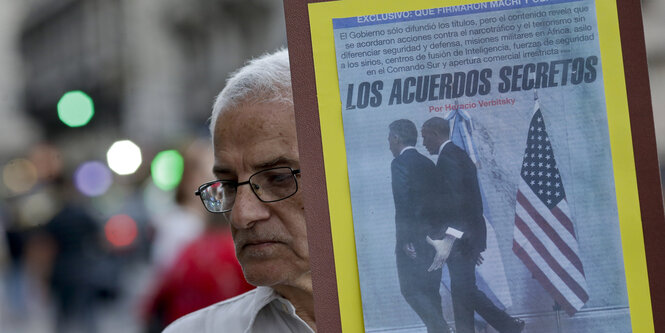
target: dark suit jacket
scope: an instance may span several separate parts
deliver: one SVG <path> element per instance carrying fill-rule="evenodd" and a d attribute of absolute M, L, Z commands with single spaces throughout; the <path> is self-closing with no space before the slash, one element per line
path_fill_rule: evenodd
<path fill-rule="evenodd" d="M 440 220 L 437 216 L 436 201 L 438 189 L 436 182 L 437 172 L 434 163 L 414 149 L 408 149 L 391 162 L 392 186 L 395 205 L 395 215 L 397 246 L 398 250 L 408 243 L 414 243 L 417 253 L 430 252 L 431 246 L 426 243 L 425 237 L 441 229 Z"/>
<path fill-rule="evenodd" d="M 464 232 L 462 239 L 455 242 L 454 251 L 465 251 L 471 250 L 477 254 L 486 249 L 486 228 L 483 216 L 482 198 L 479 187 L 476 167 L 465 151 L 451 142 L 445 144 L 439 155 L 436 166 L 439 179 L 440 193 L 442 197 L 439 213 L 444 220 L 444 224 Z"/>

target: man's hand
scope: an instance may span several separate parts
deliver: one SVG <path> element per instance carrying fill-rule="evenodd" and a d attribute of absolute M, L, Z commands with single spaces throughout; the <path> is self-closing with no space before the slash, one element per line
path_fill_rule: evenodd
<path fill-rule="evenodd" d="M 415 259 L 417 255 L 416 252 L 415 248 L 413 244 L 414 243 L 407 243 L 403 248 L 406 255 L 412 259 Z"/>
<path fill-rule="evenodd" d="M 479 266 L 483 263 L 484 259 L 484 257 L 479 253 L 476 259 L 476 265 Z"/>
<path fill-rule="evenodd" d="M 433 240 L 428 236 L 426 237 L 426 241 L 435 248 L 436 253 L 432 264 L 427 271 L 430 272 L 441 268 L 446 261 L 450 254 L 455 238 L 447 234 L 442 240 Z"/>

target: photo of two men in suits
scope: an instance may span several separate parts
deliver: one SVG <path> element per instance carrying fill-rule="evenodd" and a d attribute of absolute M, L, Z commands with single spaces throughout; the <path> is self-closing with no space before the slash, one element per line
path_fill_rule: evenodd
<path fill-rule="evenodd" d="M 450 274 L 455 333 L 475 333 L 473 313 L 477 313 L 499 332 L 506 333 L 521 332 L 525 325 L 523 320 L 512 317 L 495 305 L 476 285 L 475 266 L 483 263 L 481 253 L 486 249 L 486 229 L 476 168 L 466 152 L 450 141 L 450 128 L 447 120 L 435 116 L 424 123 L 421 130 L 423 144 L 431 155 L 439 155 L 436 164 L 416 150 L 418 132 L 414 123 L 406 119 L 396 120 L 389 125 L 388 145 L 394 157 L 391 166 L 391 179 L 395 210 L 396 244 L 395 250 L 398 276 L 401 292 L 407 302 L 423 321 L 429 332 L 452 332 L 443 315 L 439 291 L 443 265 L 447 263 Z"/>

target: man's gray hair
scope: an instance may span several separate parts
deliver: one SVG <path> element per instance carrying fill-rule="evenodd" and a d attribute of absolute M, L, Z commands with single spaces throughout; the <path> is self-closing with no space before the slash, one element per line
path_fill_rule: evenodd
<path fill-rule="evenodd" d="M 227 80 L 226 85 L 217 97 L 213 107 L 210 123 L 210 130 L 213 135 L 216 122 L 221 113 L 233 108 L 243 105 L 273 103 L 282 103 L 287 106 L 293 106 L 293 98 L 291 84 L 291 78 L 288 53 L 288 49 L 280 49 L 275 52 L 266 54 L 251 60 L 243 67 L 232 73 Z"/>
<path fill-rule="evenodd" d="M 418 133 L 415 125 L 412 121 L 405 119 L 400 119 L 392 122 L 389 126 L 389 130 L 392 135 L 396 136 L 401 144 L 409 146 L 415 146 L 417 142 Z"/>

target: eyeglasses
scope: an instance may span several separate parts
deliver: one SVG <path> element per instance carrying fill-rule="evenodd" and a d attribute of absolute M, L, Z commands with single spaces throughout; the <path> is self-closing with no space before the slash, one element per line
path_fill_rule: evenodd
<path fill-rule="evenodd" d="M 292 196 L 297 192 L 298 186 L 296 175 L 300 174 L 300 169 L 294 170 L 289 167 L 276 167 L 257 172 L 250 176 L 248 180 L 243 182 L 238 182 L 230 180 L 217 180 L 201 185 L 195 193 L 195 195 L 200 196 L 203 204 L 208 211 L 214 213 L 225 213 L 231 211 L 234 204 L 238 187 L 244 185 L 249 184 L 252 191 L 260 201 L 268 203 L 283 200 Z"/>

